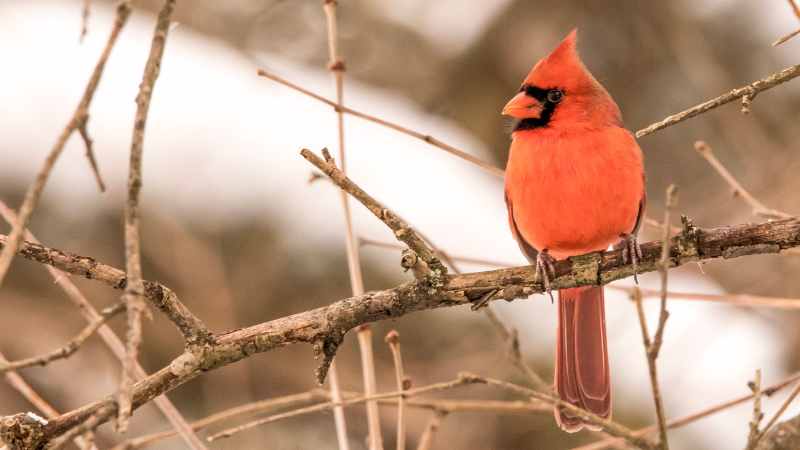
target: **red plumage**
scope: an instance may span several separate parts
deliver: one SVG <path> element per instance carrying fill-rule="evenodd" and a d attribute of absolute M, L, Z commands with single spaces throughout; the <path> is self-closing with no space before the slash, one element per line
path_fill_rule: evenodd
<path fill-rule="evenodd" d="M 559 259 L 605 249 L 626 239 L 635 239 L 645 202 L 644 177 L 641 150 L 631 133 L 623 128 L 619 108 L 602 85 L 592 76 L 580 60 L 576 48 L 576 32 L 574 29 L 550 55 L 539 61 L 527 76 L 519 93 L 505 106 L 503 113 L 516 119 L 505 178 L 505 192 L 511 230 L 529 261 L 541 263 L 543 255 Z M 611 394 L 602 287 L 582 287 L 559 291 L 559 318 L 555 378 L 556 391 L 563 400 L 606 418 L 611 416 Z M 586 424 L 556 408 L 556 419 L 561 428 L 571 432 L 579 430 Z"/>

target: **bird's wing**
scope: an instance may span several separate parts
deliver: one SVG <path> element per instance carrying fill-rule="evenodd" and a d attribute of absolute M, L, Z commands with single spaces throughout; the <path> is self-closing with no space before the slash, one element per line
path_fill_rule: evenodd
<path fill-rule="evenodd" d="M 639 209 L 637 215 L 636 221 L 632 230 L 630 234 L 636 236 L 642 224 L 645 212 L 647 200 L 647 194 L 645 189 L 642 195 L 642 199 L 640 200 Z"/>
<path fill-rule="evenodd" d="M 512 233 L 519 246 L 520 249 L 531 264 L 535 264 L 539 251 L 527 242 L 519 231 L 514 218 L 513 209 L 513 205 L 509 197 L 507 191 L 505 194 L 505 199 L 507 207 L 509 223 Z"/>

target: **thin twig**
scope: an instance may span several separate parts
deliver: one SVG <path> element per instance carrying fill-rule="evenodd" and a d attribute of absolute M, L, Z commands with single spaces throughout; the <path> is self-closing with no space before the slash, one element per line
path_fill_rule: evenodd
<path fill-rule="evenodd" d="M 0 253 L 0 285 L 2 285 L 11 263 L 24 236 L 24 231 L 37 205 L 42 192 L 56 162 L 63 150 L 70 136 L 84 124 L 88 117 L 88 110 L 102 75 L 104 67 L 122 29 L 126 23 L 131 11 L 131 8 L 127 1 L 121 3 L 117 8 L 114 23 L 107 42 L 98 60 L 87 84 L 81 99 L 71 118 L 57 139 L 56 143 L 51 149 L 37 175 L 35 180 L 29 187 L 26 193 L 16 221 L 13 224 L 8 243 Z"/>
<path fill-rule="evenodd" d="M 679 428 L 715 414 L 747 402 L 753 399 L 755 394 L 752 393 L 707 407 L 693 413 L 674 419 L 667 421 L 667 428 L 672 429 Z M 800 380 L 800 371 L 789 376 L 778 382 L 773 384 L 762 390 L 764 395 L 770 396 Z M 616 438 L 608 438 L 603 440 L 582 446 L 573 448 L 572 450 L 603 450 L 622 441 Z M 658 430 L 657 425 L 650 426 L 636 430 L 634 433 L 642 437 Z"/>
<path fill-rule="evenodd" d="M 656 331 L 652 340 L 649 333 L 643 308 L 641 292 L 635 287 L 632 296 L 635 303 L 640 324 L 648 366 L 649 374 L 659 430 L 659 436 L 658 447 L 663 450 L 669 450 L 666 422 L 662 397 L 658 380 L 657 360 L 663 340 L 663 333 L 669 314 L 666 308 L 669 260 L 670 252 L 670 214 L 675 202 L 676 189 L 674 185 L 670 185 L 666 192 L 666 203 L 663 223 L 662 246 L 660 259 L 657 265 L 661 280 L 660 305 L 659 317 Z"/>
<path fill-rule="evenodd" d="M 620 437 L 632 445 L 644 449 L 651 449 L 655 448 L 649 440 L 637 435 L 631 430 L 624 426 L 566 402 L 552 395 L 535 390 L 530 389 L 516 384 L 501 380 L 469 374 L 473 377 L 477 383 L 483 383 L 522 395 L 553 404 L 554 406 L 568 411 L 570 415 L 580 419 L 585 422 L 598 427 L 611 436 Z"/>
<path fill-rule="evenodd" d="M 800 385 L 799 383 L 786 399 L 784 402 L 765 426 L 759 435 L 755 442 L 754 447 L 763 436 L 766 435 L 779 419 L 782 414 L 784 413 L 791 403 L 800 393 Z"/>
<path fill-rule="evenodd" d="M 258 401 L 224 410 L 199 420 L 191 423 L 191 428 L 196 431 L 206 428 L 212 425 L 244 415 L 267 412 L 307 403 L 312 401 L 326 398 L 318 389 L 307 392 Z M 175 430 L 168 430 L 131 439 L 115 446 L 110 450 L 132 450 L 145 447 L 156 442 L 176 435 Z"/>
<path fill-rule="evenodd" d="M 92 322 L 88 325 L 78 334 L 65 345 L 57 349 L 42 355 L 11 362 L 5 362 L 0 359 L 0 373 L 38 365 L 43 366 L 55 360 L 67 358 L 76 352 L 85 341 L 91 336 L 104 324 L 110 319 L 120 312 L 124 310 L 125 306 L 122 302 L 111 307 L 107 308 L 101 312 L 101 318 Z"/>
<path fill-rule="evenodd" d="M 304 148 L 300 153 L 307 160 L 327 175 L 335 184 L 358 200 L 379 219 L 385 223 L 394 233 L 395 237 L 404 243 L 420 257 L 433 271 L 432 277 L 440 277 L 446 274 L 447 270 L 438 259 L 433 251 L 418 234 L 403 220 L 393 212 L 386 208 L 358 186 L 336 167 L 326 150 L 323 149 L 324 160 L 309 150 Z"/>
<path fill-rule="evenodd" d="M 688 109 L 672 115 L 662 120 L 637 131 L 635 134 L 637 139 L 709 111 L 723 105 L 737 100 L 748 95 L 751 99 L 761 92 L 772 88 L 799 76 L 800 76 L 800 65 L 795 65 L 782 70 L 745 86 L 736 89 Z"/>
<path fill-rule="evenodd" d="M 771 44 L 773 46 L 778 46 L 790 40 L 799 35 L 800 35 L 800 29 L 798 29 L 778 39 Z"/>
<path fill-rule="evenodd" d="M 41 412 L 48 419 L 52 419 L 60 416 L 59 412 L 34 389 L 14 370 L 4 372 L 3 376 L 9 386 L 20 394 Z M 96 447 L 85 436 L 76 436 L 75 442 L 81 450 L 96 450 Z M 0 366 L 9 363 L 4 354 L 0 351 Z M 29 415 L 34 415 L 34 413 L 26 413 Z"/>
<path fill-rule="evenodd" d="M 145 129 L 152 95 L 158 75 L 170 26 L 170 21 L 175 5 L 175 0 L 165 0 L 158 16 L 152 39 L 151 47 L 136 100 L 137 106 L 134 123 L 130 155 L 130 167 L 128 181 L 128 193 L 125 208 L 125 245 L 127 284 L 123 296 L 127 309 L 128 325 L 126 356 L 124 361 L 118 395 L 117 427 L 120 432 L 126 432 L 132 409 L 132 397 L 135 374 L 134 367 L 142 339 L 141 320 L 147 309 L 144 297 L 144 284 L 142 276 L 139 225 L 139 198 L 142 182 L 142 160 Z"/>
<path fill-rule="evenodd" d="M 235 427 L 224 430 L 208 437 L 207 440 L 211 442 L 222 438 L 226 438 L 243 431 L 265 424 L 284 419 L 321 411 L 329 410 L 339 406 L 345 407 L 367 402 L 368 401 L 374 401 L 402 396 L 410 397 L 427 393 L 452 389 L 461 386 L 478 382 L 471 376 L 459 374 L 457 378 L 450 381 L 437 383 L 417 388 L 407 390 L 376 394 L 368 396 L 362 396 L 355 398 L 347 399 L 340 402 L 327 402 L 287 412 L 266 417 Z"/>
<path fill-rule="evenodd" d="M 387 334 L 385 339 L 392 353 L 395 370 L 395 374 L 397 386 L 397 390 L 402 392 L 410 389 L 410 379 L 407 379 L 404 372 L 401 349 L 400 347 L 399 334 L 396 330 L 392 330 Z M 406 438 L 404 408 L 405 406 L 405 396 L 401 395 L 397 397 L 397 450 L 405 450 L 405 444 Z"/>
<path fill-rule="evenodd" d="M 96 412 L 86 420 L 81 423 L 77 426 L 67 431 L 62 435 L 57 438 L 52 440 L 45 448 L 45 450 L 58 450 L 62 448 L 74 439 L 88 432 L 92 432 L 100 425 L 113 415 L 114 408 L 110 406 L 101 409 Z"/>
<path fill-rule="evenodd" d="M 460 262 L 472 264 L 484 265 L 490 267 L 512 267 L 514 264 L 507 262 L 496 261 L 483 258 L 477 258 L 458 255 L 445 251 L 438 247 L 431 245 L 435 253 L 452 268 L 456 271 L 453 262 Z M 406 247 L 397 243 L 391 242 L 387 242 L 361 237 L 359 237 L 359 244 L 363 246 L 373 246 L 378 248 L 402 250 Z M 424 239 L 430 244 L 430 240 Z"/>
<path fill-rule="evenodd" d="M 789 3 L 795 15 L 799 20 L 800 18 L 800 5 L 799 7 L 795 0 L 787 0 Z"/>
<path fill-rule="evenodd" d="M 752 209 L 754 215 L 761 216 L 770 219 L 794 217 L 792 215 L 785 212 L 773 209 L 767 207 L 746 190 L 727 169 L 715 156 L 711 147 L 705 141 L 696 141 L 694 145 L 695 150 L 705 159 L 726 182 L 733 190 L 734 196 L 740 196 Z"/>
<path fill-rule="evenodd" d="M 272 73 L 259 68 L 258 75 L 276 82 L 330 106 L 341 113 L 346 113 L 391 129 L 423 141 L 448 153 L 473 164 L 491 175 L 502 178 L 505 175 L 503 170 L 472 155 L 442 141 L 434 137 L 411 129 L 366 113 L 361 112 L 346 106 L 340 105 L 322 96 L 293 83 Z"/>
<path fill-rule="evenodd" d="M 84 120 L 78 128 L 79 133 L 84 143 L 86 151 L 86 156 L 91 168 L 100 191 L 105 192 L 106 188 L 105 184 L 100 173 L 99 167 L 93 149 L 93 142 L 87 130 L 88 120 Z"/>
<path fill-rule="evenodd" d="M 347 432 L 345 415 L 342 407 L 337 407 L 333 409 L 334 417 L 334 423 L 337 436 L 338 445 L 340 450 L 349 450 L 349 440 Z M 328 380 L 330 387 L 330 395 L 334 402 L 341 402 L 342 400 L 341 389 L 338 378 L 338 373 L 335 361 L 331 361 Z"/>
<path fill-rule="evenodd" d="M 662 235 L 662 247 L 660 260 L 658 266 L 661 282 L 660 310 L 658 323 L 651 347 L 647 351 L 653 354 L 653 360 L 657 359 L 662 345 L 664 328 L 669 315 L 666 307 L 668 291 L 668 270 L 670 266 L 669 262 L 671 249 L 670 240 L 671 227 L 669 226 L 671 209 L 674 208 L 677 201 L 677 189 L 674 185 L 670 185 L 666 191 L 666 203 L 664 215 L 664 227 Z"/>
<path fill-rule="evenodd" d="M 48 418 L 51 419 L 59 416 L 59 412 L 37 392 L 18 374 L 12 370 L 3 374 L 8 385 L 21 394 L 27 400 Z M 0 365 L 8 363 L 8 361 L 3 353 L 0 351 Z"/>
<path fill-rule="evenodd" d="M 83 0 L 82 4 L 81 15 L 81 28 L 79 40 L 82 43 L 86 36 L 88 32 L 88 25 L 91 9 L 91 0 Z"/>
<path fill-rule="evenodd" d="M 44 265 L 58 286 L 66 293 L 68 298 L 79 310 L 87 322 L 91 323 L 100 319 L 100 314 L 65 273 L 60 271 L 52 265 Z M 202 449 L 203 445 L 199 438 L 194 434 L 186 421 L 166 395 L 155 397 L 154 402 L 184 441 L 193 449 Z M 98 333 L 109 349 L 120 361 L 124 361 L 125 355 L 125 345 L 114 332 L 105 324 L 100 326 Z M 0 199 L 0 215 L 10 224 L 15 222 L 15 213 L 4 203 Z M 137 361 L 135 368 L 137 379 L 144 379 L 148 375 Z M 37 239 L 29 230 L 25 230 L 25 238 L 34 243 L 38 244 Z M 120 288 L 124 279 L 124 272 L 114 268 L 120 275 L 117 281 L 117 287 Z M 165 288 L 164 294 L 170 294 L 161 296 L 165 300 L 171 297 L 170 291 Z M 152 289 L 145 290 L 152 293 Z M 6 374 L 7 377 L 13 374 Z"/>
<path fill-rule="evenodd" d="M 759 439 L 762 435 L 759 431 L 759 427 L 764 415 L 762 411 L 762 389 L 761 370 L 757 369 L 755 373 L 755 379 L 747 385 L 753 393 L 754 397 L 752 418 L 749 424 L 749 430 L 746 450 L 753 450 L 755 449 Z"/>
<path fill-rule="evenodd" d="M 446 416 L 446 413 L 441 411 L 434 411 L 434 412 L 425 429 L 422 434 L 416 450 L 430 450 L 432 449 L 435 436 L 443 420 Z"/>
<path fill-rule="evenodd" d="M 466 400 L 450 400 L 411 398 L 404 401 L 405 407 L 450 413 L 459 413 L 466 412 L 523 415 L 538 414 L 552 414 L 552 406 L 544 402 L 538 401 Z M 282 408 L 295 406 L 317 400 L 326 399 L 333 400 L 329 391 L 315 389 L 306 392 L 252 402 L 221 411 L 192 423 L 191 427 L 195 430 L 200 430 L 224 421 L 232 420 L 241 416 L 271 412 Z M 168 430 L 130 439 L 115 446 L 110 450 L 132 450 L 146 447 L 158 441 L 175 436 L 175 430 Z M 397 407 L 397 401 L 390 398 L 378 400 L 379 405 L 385 407 Z M 342 397 L 349 399 L 362 397 L 362 393 L 342 391 Z"/>
<path fill-rule="evenodd" d="M 329 61 L 328 67 L 333 77 L 337 106 L 343 105 L 345 63 L 339 56 L 338 43 L 337 0 L 323 0 L 323 8 L 326 18 Z M 349 198 L 344 191 L 340 191 L 340 198 L 345 221 L 345 244 L 352 294 L 359 295 L 364 294 L 364 285 L 359 250 L 355 240 Z M 372 395 L 377 391 L 372 339 L 372 332 L 369 326 L 362 326 L 356 331 L 360 352 L 365 395 Z M 377 404 L 370 400 L 366 405 L 369 450 L 383 450 L 379 412 Z M 341 110 L 337 109 L 337 127 L 339 154 L 339 163 L 343 174 L 347 174 L 347 166 L 344 125 L 344 116 Z M 345 420 L 343 410 L 337 406 L 334 416 L 336 422 L 337 436 L 340 450 L 349 449 Z M 339 389 L 338 382 L 333 382 L 330 387 L 335 390 Z M 340 398 L 341 394 L 337 392 L 332 392 L 334 399 Z M 327 357 L 322 357 L 324 366 Z"/>

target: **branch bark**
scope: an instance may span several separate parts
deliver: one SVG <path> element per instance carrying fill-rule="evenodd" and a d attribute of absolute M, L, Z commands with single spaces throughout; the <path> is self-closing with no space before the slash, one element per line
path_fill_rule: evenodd
<path fill-rule="evenodd" d="M 194 378 L 203 372 L 219 368 L 255 354 L 298 343 L 314 344 L 343 334 L 360 325 L 401 316 L 414 312 L 451 306 L 466 305 L 480 299 L 489 291 L 496 290 L 495 299 L 513 300 L 544 291 L 530 266 L 445 276 L 443 287 L 433 291 L 427 285 L 414 281 L 388 289 L 370 292 L 335 302 L 330 305 L 218 335 L 214 342 L 196 349 L 187 350 L 168 365 L 133 385 L 133 408 L 138 407 Z M 777 253 L 785 249 L 800 246 L 800 219 L 792 218 L 760 224 L 747 224 L 705 229 L 695 227 L 685 218 L 683 232 L 671 240 L 668 263 L 671 268 L 693 261 L 734 258 L 748 255 Z M 551 281 L 554 288 L 561 289 L 585 285 L 604 284 L 633 275 L 633 266 L 623 263 L 620 249 L 573 257 L 555 264 L 555 276 Z M 18 248 L 21 256 L 46 264 L 53 265 L 66 272 L 89 278 L 98 278 L 119 290 L 124 286 L 124 272 L 84 257 L 26 242 Z M 113 398 L 109 397 L 62 415 L 42 427 L 41 440 L 49 440 L 80 424 L 103 408 L 115 408 Z M 650 242 L 642 245 L 643 256 L 638 265 L 638 273 L 656 271 L 662 243 Z M 166 289 L 154 283 L 145 282 L 146 291 Z M 5 246 L 6 239 L 0 236 L 0 245 Z"/>

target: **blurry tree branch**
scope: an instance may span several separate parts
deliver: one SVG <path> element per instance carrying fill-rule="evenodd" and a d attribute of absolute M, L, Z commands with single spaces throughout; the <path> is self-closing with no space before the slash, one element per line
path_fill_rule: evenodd
<path fill-rule="evenodd" d="M 258 75 L 276 82 L 317 100 L 330 106 L 338 112 L 346 113 L 394 130 L 423 141 L 448 153 L 474 164 L 488 173 L 495 176 L 502 177 L 505 171 L 491 164 L 481 160 L 432 136 L 418 132 L 403 126 L 380 118 L 376 116 L 361 112 L 346 106 L 338 104 L 322 96 L 293 83 L 272 73 L 259 68 Z"/>
<path fill-rule="evenodd" d="M 329 62 L 328 67 L 334 82 L 337 106 L 343 105 L 344 97 L 344 73 L 346 69 L 345 63 L 339 52 L 339 39 L 336 0 L 324 0 L 322 5 L 326 20 Z M 345 222 L 345 247 L 352 295 L 361 295 L 365 292 L 360 254 L 353 228 L 350 200 L 345 192 L 340 191 L 340 199 Z M 371 327 L 363 326 L 357 329 L 357 337 L 361 358 L 362 376 L 366 396 L 374 395 L 377 390 Z M 368 433 L 368 446 L 370 450 L 384 450 L 378 406 L 375 401 L 367 401 L 366 406 Z M 343 409 L 338 406 L 333 409 L 339 450 L 349 450 L 349 441 Z M 347 162 L 345 140 L 344 113 L 338 108 L 336 116 L 339 153 L 339 162 L 342 172 L 346 173 Z M 341 397 L 336 366 L 332 365 L 333 372 L 330 381 L 331 392 L 335 401 L 340 401 Z M 323 357 L 323 364 L 328 358 Z"/>
<path fill-rule="evenodd" d="M 117 8 L 115 20 L 107 42 L 99 58 L 86 86 L 81 99 L 72 116 L 49 153 L 35 180 L 30 186 L 26 193 L 16 221 L 13 223 L 8 245 L 0 253 L 0 284 L 1 286 L 16 253 L 16 248 L 24 238 L 24 231 L 37 204 L 54 165 L 62 152 L 68 140 L 75 131 L 81 130 L 82 135 L 87 136 L 86 128 L 89 117 L 89 107 L 99 84 L 105 65 L 116 42 L 131 13 L 131 7 L 128 1 L 122 1 Z M 92 153 L 91 145 L 87 145 L 87 152 L 90 162 L 94 160 Z M 98 173 L 97 179 L 101 180 Z M 97 166 L 92 164 L 93 169 Z"/>
<path fill-rule="evenodd" d="M 751 400 L 755 397 L 755 392 L 750 393 L 727 401 L 712 405 L 701 410 L 684 416 L 667 421 L 667 428 L 672 429 L 679 428 L 692 423 L 709 416 L 739 405 Z M 762 388 L 762 395 L 770 396 L 800 380 L 800 373 L 795 373 L 780 381 L 769 386 Z M 603 450 L 621 442 L 621 440 L 616 438 L 608 438 L 593 443 L 578 447 L 573 448 L 572 450 Z M 652 425 L 635 431 L 636 435 L 645 435 L 658 431 L 657 425 Z"/>
<path fill-rule="evenodd" d="M 100 312 L 101 317 L 88 324 L 85 328 L 66 344 L 58 349 L 36 357 L 32 357 L 16 361 L 7 362 L 0 359 L 0 374 L 9 371 L 38 365 L 43 366 L 55 360 L 67 358 L 76 352 L 85 341 L 110 319 L 124 310 L 125 304 L 119 303 L 114 306 L 107 308 Z"/>
<path fill-rule="evenodd" d="M 740 197 L 752 208 L 753 214 L 764 217 L 769 219 L 794 217 L 792 215 L 785 212 L 769 208 L 748 192 L 715 156 L 711 147 L 705 141 L 696 141 L 694 145 L 695 150 L 700 154 L 729 185 L 733 190 L 733 194 Z"/>

